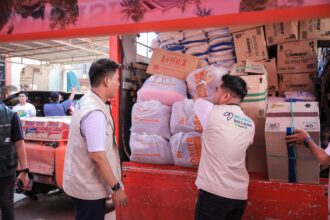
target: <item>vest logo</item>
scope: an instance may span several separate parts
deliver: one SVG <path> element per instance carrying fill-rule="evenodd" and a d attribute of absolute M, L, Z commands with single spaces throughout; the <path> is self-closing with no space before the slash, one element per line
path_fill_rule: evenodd
<path fill-rule="evenodd" d="M 11 138 L 10 137 L 6 137 L 8 138 L 5 138 L 5 143 L 10 143 L 11 142 Z"/>
<path fill-rule="evenodd" d="M 229 112 L 226 112 L 223 114 L 226 118 L 227 116 L 227 121 L 230 121 L 233 117 L 234 116 L 233 113 Z"/>

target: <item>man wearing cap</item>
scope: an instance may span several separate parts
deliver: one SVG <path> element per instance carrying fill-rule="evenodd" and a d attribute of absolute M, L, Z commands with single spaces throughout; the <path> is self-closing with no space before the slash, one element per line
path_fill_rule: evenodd
<path fill-rule="evenodd" d="M 76 88 L 72 88 L 70 98 L 60 103 L 60 94 L 56 92 L 52 92 L 49 97 L 50 103 L 45 104 L 43 108 L 45 117 L 46 116 L 65 116 L 68 109 L 70 108 L 74 98 L 76 92 Z"/>

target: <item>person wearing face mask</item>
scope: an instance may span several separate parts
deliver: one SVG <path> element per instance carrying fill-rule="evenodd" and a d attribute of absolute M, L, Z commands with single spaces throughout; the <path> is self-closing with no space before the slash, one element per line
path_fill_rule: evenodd
<path fill-rule="evenodd" d="M 13 111 L 17 113 L 20 118 L 24 118 L 35 117 L 36 115 L 36 110 L 35 106 L 27 102 L 28 97 L 27 92 L 21 91 L 18 96 L 19 104 L 18 104 L 13 107 Z"/>
<path fill-rule="evenodd" d="M 194 110 L 201 123 L 203 128 L 202 139 L 202 148 L 196 183 L 199 193 L 195 211 L 195 220 L 211 220 L 228 219 L 233 220 L 242 218 L 247 202 L 248 195 L 249 176 L 245 165 L 246 151 L 253 141 L 255 132 L 255 127 L 254 123 L 243 111 L 240 105 L 247 92 L 247 86 L 245 81 L 237 76 L 232 76 L 227 74 L 222 77 L 222 82 L 217 88 L 214 98 L 214 104 L 198 97 L 203 97 L 202 91 L 205 91 L 206 82 L 202 82 L 197 88 L 194 99 Z"/>
<path fill-rule="evenodd" d="M 80 99 L 77 104 L 71 121 L 64 167 L 64 175 L 63 186 L 65 193 L 72 197 L 75 208 L 77 220 L 83 219 L 104 220 L 106 209 L 106 200 L 111 194 L 116 205 L 127 206 L 127 196 L 124 190 L 122 181 L 120 160 L 118 148 L 114 134 L 114 124 L 113 119 L 110 113 L 110 106 L 107 104 L 109 99 L 115 97 L 119 88 L 119 64 L 108 59 L 99 59 L 92 64 L 89 71 L 89 77 L 91 86 L 91 90 Z"/>

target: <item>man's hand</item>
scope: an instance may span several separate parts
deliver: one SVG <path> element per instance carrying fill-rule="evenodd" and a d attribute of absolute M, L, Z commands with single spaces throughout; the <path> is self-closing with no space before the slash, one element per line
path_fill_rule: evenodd
<path fill-rule="evenodd" d="M 25 173 L 21 172 L 18 176 L 18 178 L 17 176 L 18 180 L 21 180 L 23 184 L 23 187 L 26 186 L 30 185 L 29 184 L 29 178 L 27 173 Z"/>
<path fill-rule="evenodd" d="M 122 207 L 126 207 L 126 206 L 128 202 L 127 196 L 125 192 L 120 188 L 119 190 L 118 190 L 113 193 L 114 199 L 116 205 L 120 205 Z"/>
<path fill-rule="evenodd" d="M 309 137 L 309 135 L 306 131 L 298 129 L 295 129 L 293 135 L 290 135 L 286 137 L 286 141 L 289 143 L 294 142 L 299 144 L 303 143 L 305 138 Z"/>

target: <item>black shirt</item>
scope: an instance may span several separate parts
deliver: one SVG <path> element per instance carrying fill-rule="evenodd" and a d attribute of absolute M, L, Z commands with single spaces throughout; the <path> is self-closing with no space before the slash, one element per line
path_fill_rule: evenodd
<path fill-rule="evenodd" d="M 14 143 L 20 140 L 24 140 L 24 138 L 22 128 L 21 122 L 19 117 L 17 113 L 15 112 L 11 120 L 11 128 L 12 126 L 11 132 L 11 136 L 12 140 Z"/>

